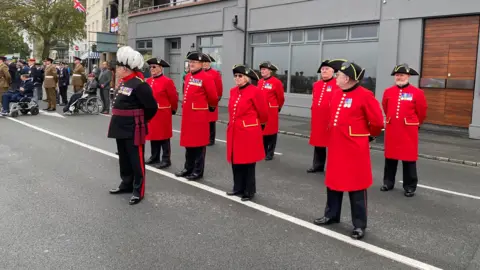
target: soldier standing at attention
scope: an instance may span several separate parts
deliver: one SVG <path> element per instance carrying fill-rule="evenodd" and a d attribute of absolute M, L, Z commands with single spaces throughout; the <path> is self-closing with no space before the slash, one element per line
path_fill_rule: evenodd
<path fill-rule="evenodd" d="M 220 72 L 212 68 L 211 67 L 211 62 L 215 62 L 215 59 L 209 55 L 207 55 L 209 58 L 210 62 L 205 62 L 203 63 L 203 67 L 205 71 L 207 74 L 211 75 L 214 80 L 216 86 L 218 98 L 219 103 L 221 99 L 223 94 L 223 87 L 222 80 Z M 215 144 L 216 130 L 216 121 L 218 121 L 218 107 L 217 105 L 214 112 L 210 112 L 209 115 L 210 142 L 209 145 L 210 146 Z"/>
<path fill-rule="evenodd" d="M 336 93 L 342 91 L 336 84 L 336 80 L 334 77 L 334 70 L 331 65 L 336 61 L 324 60 L 320 66 L 317 72 L 321 74 L 321 80 L 317 81 L 313 86 L 313 90 L 311 112 L 311 130 L 309 144 L 314 146 L 314 153 L 313 164 L 311 168 L 307 170 L 308 173 L 323 172 L 325 167 L 327 147 L 329 137 L 328 126 L 330 118 L 330 105 L 332 96 Z"/>
<path fill-rule="evenodd" d="M 2 104 L 2 97 L 5 92 L 7 92 L 8 88 L 9 88 L 12 81 L 8 66 L 5 64 L 6 58 L 7 57 L 1 56 L 0 59 L 0 104 Z"/>
<path fill-rule="evenodd" d="M 144 60 L 142 55 L 128 46 L 123 46 L 117 52 L 116 76 L 121 79 L 117 93 L 113 103 L 112 114 L 111 120 L 108 131 L 108 137 L 116 139 L 119 161 L 121 182 L 118 188 L 109 190 L 110 194 L 132 193 L 129 203 L 131 205 L 137 204 L 144 198 L 145 188 L 145 172 L 144 151 L 145 137 L 148 133 L 147 123 L 155 116 L 157 109 L 157 103 L 153 95 L 152 90 L 148 84 L 143 81 L 143 74 L 138 70 L 144 66 Z"/>
<path fill-rule="evenodd" d="M 75 69 L 74 67 L 72 79 L 72 84 L 74 88 L 74 93 L 76 93 L 83 90 L 83 87 L 87 80 L 85 74 L 85 70 L 81 63 L 81 59 L 77 57 L 74 57 Z"/>
<path fill-rule="evenodd" d="M 371 91 L 360 86 L 360 83 L 364 76 L 365 70 L 355 63 L 345 62 L 338 67 L 333 68 L 339 70 L 336 78 L 337 84 L 342 90 L 334 95 L 331 102 L 331 116 L 329 121 L 330 133 L 330 140 L 328 145 L 327 164 L 325 183 L 327 187 L 327 201 L 324 216 L 313 221 L 315 225 L 327 225 L 340 222 L 343 195 L 344 191 L 349 193 L 352 218 L 354 228 L 350 237 L 360 239 L 364 237 L 367 224 L 367 190 L 372 184 L 372 172 L 369 143 L 372 136 L 377 136 L 381 133 L 384 122 L 380 105 Z"/>
<path fill-rule="evenodd" d="M 47 97 L 48 107 L 43 110 L 50 111 L 56 111 L 56 89 L 58 81 L 58 76 L 56 67 L 52 64 L 53 60 L 54 59 L 48 58 L 46 58 L 45 61 L 46 65 L 45 69 L 45 73 L 44 87 L 46 91 Z"/>
<path fill-rule="evenodd" d="M 281 81 L 277 78 L 272 76 L 272 72 L 279 70 L 276 66 L 267 61 L 260 64 L 260 70 L 262 78 L 258 83 L 258 88 L 264 92 L 267 104 L 269 107 L 269 112 L 268 121 L 263 132 L 264 148 L 266 155 L 266 160 L 271 160 L 273 159 L 276 146 L 278 129 L 279 129 L 279 114 L 284 104 L 285 99 L 284 96 L 284 87 Z"/>
<path fill-rule="evenodd" d="M 213 112 L 218 103 L 218 99 L 217 90 L 213 78 L 203 70 L 203 63 L 210 61 L 207 55 L 200 52 L 190 52 L 187 56 L 191 72 L 186 75 L 184 83 L 184 94 L 182 106 L 182 115 L 180 141 L 180 145 L 186 149 L 184 169 L 174 174 L 178 177 L 184 177 L 189 180 L 196 180 L 203 177 L 206 151 L 206 147 L 209 143 L 209 121 L 208 117 L 209 111 Z"/>
<path fill-rule="evenodd" d="M 395 79 L 395 85 L 385 90 L 382 102 L 383 109 L 386 116 L 385 137 L 385 151 L 384 184 L 381 188 L 381 191 L 387 191 L 393 189 L 395 184 L 395 178 L 399 159 L 403 164 L 403 181 L 404 195 L 407 197 L 413 197 L 417 186 L 418 181 L 416 163 L 418 156 L 418 144 L 419 128 L 425 119 L 427 112 L 427 102 L 423 91 L 408 83 L 411 75 L 420 75 L 406 64 L 395 66 L 391 74 Z"/>
<path fill-rule="evenodd" d="M 171 166 L 171 146 L 170 139 L 172 136 L 172 115 L 175 115 L 178 107 L 178 94 L 174 82 L 163 74 L 163 68 L 170 67 L 170 64 L 161 59 L 156 58 L 152 58 L 146 61 L 150 67 L 151 77 L 146 80 L 152 89 L 154 98 L 156 99 L 158 110 L 156 114 L 152 119 L 148 125 L 149 134 L 147 135 L 146 140 L 149 140 L 151 145 L 151 157 L 147 160 L 146 164 L 153 164 L 160 163 L 156 168 L 163 169 Z"/>

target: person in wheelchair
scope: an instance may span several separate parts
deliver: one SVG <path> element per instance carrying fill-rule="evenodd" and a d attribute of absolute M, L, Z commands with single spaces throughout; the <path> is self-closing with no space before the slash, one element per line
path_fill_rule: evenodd
<path fill-rule="evenodd" d="M 34 86 L 32 78 L 31 79 L 28 71 L 22 70 L 21 73 L 21 81 L 20 85 L 18 89 L 11 89 L 6 92 L 2 97 L 2 110 L 1 115 L 5 116 L 9 115 L 10 111 L 10 102 L 18 102 L 27 97 L 33 97 L 33 92 Z"/>
<path fill-rule="evenodd" d="M 76 106 L 75 111 L 71 111 L 70 108 L 72 104 L 73 104 L 85 94 L 88 94 L 89 96 L 96 95 L 97 93 L 98 86 L 98 82 L 96 78 L 94 73 L 90 73 L 88 76 L 88 80 L 84 88 L 84 91 L 80 91 L 72 95 L 68 103 L 63 109 L 64 114 L 71 114 L 76 111 L 78 111 L 78 109 Z"/>

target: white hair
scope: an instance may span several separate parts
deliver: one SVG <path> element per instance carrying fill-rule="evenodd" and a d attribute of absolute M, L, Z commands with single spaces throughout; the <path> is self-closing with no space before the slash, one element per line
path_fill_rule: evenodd
<path fill-rule="evenodd" d="M 127 67 L 133 70 L 135 69 L 139 69 L 143 68 L 144 64 L 144 58 L 139 52 L 132 49 L 131 47 L 127 46 L 122 46 L 117 52 L 117 61 L 118 63 Z"/>

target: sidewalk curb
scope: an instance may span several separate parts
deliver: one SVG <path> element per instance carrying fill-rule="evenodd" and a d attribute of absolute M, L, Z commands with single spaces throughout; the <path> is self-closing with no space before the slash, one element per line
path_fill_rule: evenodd
<path fill-rule="evenodd" d="M 480 167 L 480 162 L 465 160 L 456 159 L 452 158 L 438 156 L 430 155 L 420 153 L 417 155 L 421 158 L 433 160 L 446 162 L 450 163 L 461 164 L 473 167 Z M 290 132 L 279 130 L 279 133 L 282 134 L 295 137 L 306 138 L 310 138 L 310 136 L 308 135 L 298 133 Z M 384 151 L 384 147 L 379 145 L 370 145 L 370 149 L 378 151 Z M 218 120 L 218 122 L 224 124 L 228 124 L 228 121 L 220 120 Z"/>

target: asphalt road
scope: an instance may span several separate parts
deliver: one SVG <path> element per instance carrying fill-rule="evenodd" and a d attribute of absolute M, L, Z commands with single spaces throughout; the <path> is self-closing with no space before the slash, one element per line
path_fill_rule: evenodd
<path fill-rule="evenodd" d="M 420 159 L 418 163 L 420 183 L 416 197 L 404 198 L 400 182 L 394 191 L 383 193 L 379 191 L 383 169 L 383 152 L 371 151 L 375 183 L 369 191 L 369 221 L 366 238 L 361 241 L 350 240 L 348 236 L 352 228 L 348 198 L 343 199 L 342 223 L 325 229 L 310 224 L 313 219 L 322 216 L 326 198 L 322 174 L 311 175 L 304 172 L 310 165 L 313 152 L 306 139 L 280 135 L 274 160 L 257 165 L 257 195 L 254 202 L 241 203 L 237 198 L 227 198 L 222 194 L 232 188 L 231 169 L 225 158 L 225 144 L 220 141 L 208 148 L 205 176 L 199 183 L 186 183 L 170 174 L 182 168 L 185 152 L 179 145 L 179 135 L 176 131 L 172 140 L 172 167 L 164 171 L 150 168 L 147 174 L 146 198 L 140 205 L 128 206 L 128 195 L 109 195 L 107 190 L 119 184 L 115 142 L 105 137 L 110 117 L 83 115 L 65 117 L 42 114 L 37 116 L 22 116 L 14 120 L 0 118 L 0 172 L 3 180 L 0 189 L 0 213 L 2 217 L 0 235 L 0 269 L 271 269 L 412 269 L 414 264 L 421 269 L 480 269 L 480 169 L 471 167 Z M 225 125 L 217 124 L 217 139 L 225 140 Z M 174 130 L 179 130 L 180 116 L 174 118 Z M 402 178 L 399 168 L 398 182 Z"/>

